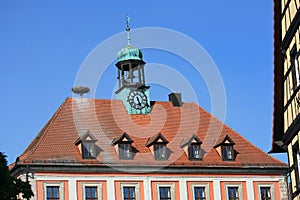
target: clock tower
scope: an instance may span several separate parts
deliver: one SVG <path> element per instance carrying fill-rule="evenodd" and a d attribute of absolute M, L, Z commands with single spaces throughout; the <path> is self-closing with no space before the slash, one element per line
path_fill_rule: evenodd
<path fill-rule="evenodd" d="M 141 50 L 131 45 L 130 36 L 129 18 L 127 14 L 126 19 L 127 25 L 126 29 L 127 33 L 127 45 L 121 49 L 118 53 L 118 61 L 115 66 L 118 68 L 118 90 L 116 91 L 117 99 L 122 100 L 124 105 L 126 108 L 128 114 L 150 114 L 150 108 L 149 89 L 150 87 L 145 85 L 145 80 L 144 67 L 146 63 L 142 60 L 143 56 Z"/>

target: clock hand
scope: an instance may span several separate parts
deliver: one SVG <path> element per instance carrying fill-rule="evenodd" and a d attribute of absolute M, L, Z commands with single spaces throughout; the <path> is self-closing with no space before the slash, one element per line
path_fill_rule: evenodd
<path fill-rule="evenodd" d="M 137 96 L 136 99 L 138 103 L 138 105 L 142 105 L 141 104 L 140 100 Z"/>

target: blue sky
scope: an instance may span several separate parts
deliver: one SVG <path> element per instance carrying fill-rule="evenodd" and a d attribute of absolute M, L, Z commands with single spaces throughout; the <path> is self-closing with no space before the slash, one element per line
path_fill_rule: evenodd
<path fill-rule="evenodd" d="M 217 66 L 222 78 L 226 93 L 226 114 L 225 123 L 235 130 L 251 142 L 267 153 L 271 148 L 273 101 L 273 6 L 272 0 L 266 1 L 255 0 L 251 1 L 193 1 L 187 2 L 177 1 L 110 1 L 102 2 L 93 0 L 87 1 L 0 1 L 0 57 L 1 75 L 0 82 L 2 86 L 1 101 L 2 108 L 0 113 L 1 129 L 0 151 L 7 153 L 9 162 L 13 162 L 17 156 L 21 154 L 50 118 L 66 97 L 72 96 L 71 91 L 82 62 L 97 45 L 114 35 L 125 31 L 125 14 L 129 12 L 131 28 L 158 27 L 175 30 L 192 38 L 206 50 Z M 167 52 L 144 49 L 144 58 L 147 63 L 161 63 L 177 70 L 187 78 L 192 74 L 188 62 Z M 211 111 L 210 97 L 204 80 L 195 80 L 191 76 L 190 81 L 197 93 L 198 103 L 207 110 Z M 116 75 L 115 67 L 111 65 L 105 72 L 104 83 L 97 86 L 96 98 L 110 98 L 112 91 L 101 85 L 114 83 Z M 151 100 L 167 100 L 168 89 L 152 85 L 151 92 Z M 280 159 L 286 161 L 285 155 L 276 155 Z M 182 90 L 184 100 L 188 99 Z M 121 46 L 126 44 L 126 37 L 124 42 Z M 131 41 L 134 45 L 134 36 Z"/>

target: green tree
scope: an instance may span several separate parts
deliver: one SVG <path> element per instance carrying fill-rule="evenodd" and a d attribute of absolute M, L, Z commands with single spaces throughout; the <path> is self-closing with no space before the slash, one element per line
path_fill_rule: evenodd
<path fill-rule="evenodd" d="M 14 200 L 18 199 L 16 195 L 22 194 L 22 197 L 25 198 L 29 199 L 33 197 L 33 193 L 31 189 L 31 186 L 29 182 L 25 182 L 18 178 L 11 176 L 10 172 L 7 165 L 6 155 L 3 154 L 5 153 L 0 152 L 0 200 Z"/>

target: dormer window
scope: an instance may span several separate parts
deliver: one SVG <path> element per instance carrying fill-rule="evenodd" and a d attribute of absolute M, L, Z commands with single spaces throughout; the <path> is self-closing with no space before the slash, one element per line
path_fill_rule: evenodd
<path fill-rule="evenodd" d="M 131 144 L 129 143 L 120 143 L 118 144 L 119 154 L 119 158 L 122 159 L 132 159 L 132 151 Z"/>
<path fill-rule="evenodd" d="M 120 137 L 114 139 L 112 143 L 114 146 L 115 144 L 116 152 L 118 153 L 119 157 L 119 159 L 124 160 L 128 160 L 133 159 L 133 155 L 132 146 L 133 141 L 128 134 L 124 132 Z"/>
<path fill-rule="evenodd" d="M 166 158 L 166 144 L 160 143 L 156 143 L 158 144 L 154 144 L 154 151 L 155 159 L 158 160 L 165 160 Z"/>
<path fill-rule="evenodd" d="M 189 158 L 190 160 L 194 160 L 195 158 L 195 160 L 200 159 L 200 145 L 196 144 L 191 144 L 189 147 Z"/>
<path fill-rule="evenodd" d="M 86 142 L 86 141 L 82 143 L 82 158 L 85 159 L 91 159 L 95 158 L 95 143 L 93 142 Z"/>
<path fill-rule="evenodd" d="M 234 161 L 236 157 L 237 152 L 235 151 L 233 147 L 235 144 L 231 138 L 227 135 L 224 136 L 219 138 L 218 142 L 217 143 L 214 147 L 222 158 L 223 161 Z"/>
<path fill-rule="evenodd" d="M 95 144 L 97 140 L 95 138 L 88 130 L 87 133 L 80 137 L 75 141 L 75 145 L 77 145 L 78 146 L 81 153 L 83 159 L 95 159 L 96 157 L 96 146 Z"/>
<path fill-rule="evenodd" d="M 163 137 L 161 133 L 158 134 L 153 136 L 154 137 L 149 138 L 146 144 L 146 146 L 150 148 L 150 150 L 152 153 L 156 161 L 157 160 L 167 160 L 169 156 L 168 151 L 168 149 L 166 145 L 168 144 L 168 141 Z"/>
<path fill-rule="evenodd" d="M 201 160 L 203 156 L 203 150 L 201 150 L 201 146 L 200 146 L 202 143 L 200 139 L 194 134 L 192 136 L 183 140 L 180 146 L 183 148 L 187 155 L 190 161 L 191 160 Z"/>
<path fill-rule="evenodd" d="M 224 145 L 220 148 L 222 148 L 222 159 L 225 160 L 234 160 L 234 155 L 233 146 L 231 145 Z"/>

